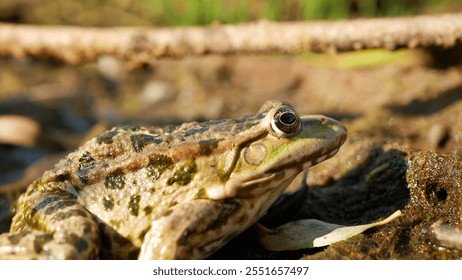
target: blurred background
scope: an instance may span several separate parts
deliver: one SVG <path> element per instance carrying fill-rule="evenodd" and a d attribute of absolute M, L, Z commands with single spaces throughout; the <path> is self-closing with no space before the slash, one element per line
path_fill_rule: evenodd
<path fill-rule="evenodd" d="M 20 23 L 95 26 L 162 26 L 201 25 L 215 23 L 235 23 L 253 21 L 265 19 L 275 21 L 326 20 L 362 17 L 393 16 L 450 12 L 460 11 L 462 7 L 461 1 L 455 0 L 289 0 L 285 1 L 269 0 L 225 0 L 221 1 L 207 0 L 136 0 L 94 1 L 88 0 L 78 1 L 66 0 L 62 1 L 40 0 L 19 0 L 11 1 L 1 0 L 0 5 L 0 21 Z"/>

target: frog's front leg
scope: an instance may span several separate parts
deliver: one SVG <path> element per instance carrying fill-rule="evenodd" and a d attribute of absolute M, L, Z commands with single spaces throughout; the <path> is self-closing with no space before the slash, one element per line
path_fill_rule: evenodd
<path fill-rule="evenodd" d="M 153 221 L 150 229 L 145 236 L 139 257 L 139 259 L 201 259 L 205 258 L 214 252 L 233 237 L 239 233 L 238 229 L 233 218 L 237 218 L 242 214 L 239 201 L 217 201 L 202 199 L 179 204 L 166 211 L 162 217 Z"/>
<path fill-rule="evenodd" d="M 89 212 L 78 203 L 75 196 L 59 188 L 51 189 L 37 187 L 31 189 L 19 199 L 17 213 L 13 220 L 10 233 L 0 235 L 0 259 L 88 259 L 97 257 L 100 242 L 98 226 Z M 54 182 L 56 186 L 65 182 Z M 42 192 L 38 189 L 47 189 Z"/>

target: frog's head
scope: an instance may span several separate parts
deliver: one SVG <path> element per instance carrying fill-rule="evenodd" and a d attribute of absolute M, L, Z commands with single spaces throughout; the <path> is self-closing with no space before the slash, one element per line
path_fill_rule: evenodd
<path fill-rule="evenodd" d="M 347 131 L 343 124 L 325 116 L 317 115 L 299 116 L 289 104 L 283 101 L 271 100 L 263 105 L 259 113 L 262 117 L 257 129 L 247 132 L 243 132 L 237 137 L 246 140 L 234 143 L 226 155 L 221 159 L 222 169 L 218 171 L 225 174 L 222 186 L 206 188 L 208 197 L 214 199 L 224 199 L 234 197 L 249 198 L 268 194 L 274 199 L 278 197 L 297 174 L 335 155 L 347 137 Z"/>

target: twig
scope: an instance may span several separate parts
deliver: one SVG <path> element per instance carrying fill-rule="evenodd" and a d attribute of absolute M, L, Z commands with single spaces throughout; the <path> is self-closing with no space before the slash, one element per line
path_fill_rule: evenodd
<path fill-rule="evenodd" d="M 134 62 L 148 62 L 156 58 L 169 57 L 182 57 L 191 55 L 249 53 L 298 53 L 310 51 L 315 52 L 339 52 L 363 49 L 383 48 L 393 50 L 399 48 L 451 47 L 462 41 L 462 14 L 444 14 L 440 15 L 391 18 L 347 20 L 330 22 L 325 21 L 276 23 L 263 21 L 262 22 L 234 25 L 214 25 L 202 27 L 155 28 L 130 28 L 126 27 L 102 28 L 0 24 L 0 55 L 11 55 L 19 57 L 28 55 L 57 58 L 72 63 L 78 63 L 82 61 L 92 61 L 103 55 L 111 55 Z"/>

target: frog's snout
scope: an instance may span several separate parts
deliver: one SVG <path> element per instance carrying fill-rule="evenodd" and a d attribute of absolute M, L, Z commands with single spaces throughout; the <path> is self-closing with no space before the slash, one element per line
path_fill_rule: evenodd
<path fill-rule="evenodd" d="M 346 127 L 343 123 L 337 121 L 338 125 L 337 124 L 338 129 L 337 130 L 339 134 L 339 146 L 343 145 L 347 139 L 348 137 L 348 131 Z"/>

